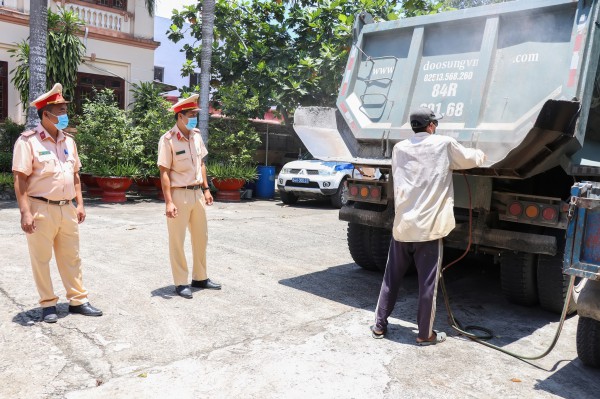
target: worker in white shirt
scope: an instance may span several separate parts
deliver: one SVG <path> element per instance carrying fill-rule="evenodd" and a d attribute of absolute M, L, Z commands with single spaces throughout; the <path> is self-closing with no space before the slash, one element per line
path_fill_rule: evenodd
<path fill-rule="evenodd" d="M 411 263 L 415 263 L 417 269 L 419 290 L 417 322 L 419 331 L 416 341 L 421 346 L 444 342 L 446 333 L 433 330 L 436 307 L 436 297 L 442 259 L 443 245 L 442 240 L 455 228 L 452 171 L 477 167 L 484 163 L 485 155 L 481 150 L 466 148 L 449 136 L 434 135 L 439 121 L 442 117 L 424 106 L 410 112 L 410 123 L 415 135 L 409 139 L 401 141 L 394 146 L 392 154 L 392 168 L 395 206 L 395 214 L 391 244 L 376 311 L 375 324 L 371 327 L 372 337 L 383 338 L 387 332 L 388 318 L 394 309 L 402 279 Z"/>

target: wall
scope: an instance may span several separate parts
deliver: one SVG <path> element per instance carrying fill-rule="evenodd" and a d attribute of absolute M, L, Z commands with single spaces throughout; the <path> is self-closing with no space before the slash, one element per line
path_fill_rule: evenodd
<path fill-rule="evenodd" d="M 125 105 L 131 102 L 130 84 L 153 80 L 154 50 L 159 44 L 153 40 L 154 24 L 154 19 L 148 15 L 143 0 L 128 0 L 128 7 L 130 32 L 118 32 L 90 26 L 87 32 L 82 39 L 87 47 L 83 64 L 79 68 L 79 72 L 118 76 L 126 81 Z M 7 50 L 16 48 L 15 44 L 24 40 L 29 36 L 29 1 L 19 0 L 4 0 L 4 7 L 0 7 L 0 61 L 7 61 L 9 72 L 17 66 Z M 12 74 L 10 74 L 8 92 L 8 114 L 10 118 L 20 123 L 24 123 L 25 119 L 23 111 L 23 106 L 20 102 L 18 93 L 10 81 Z M 89 4 L 75 1 L 64 1 L 66 7 L 78 5 L 90 6 Z M 49 0 L 49 7 L 56 12 L 61 1 Z"/>
<path fill-rule="evenodd" d="M 164 78 L 163 82 L 167 84 L 173 85 L 179 88 L 189 85 L 189 76 L 181 77 L 181 68 L 186 61 L 184 53 L 179 51 L 186 44 L 192 44 L 196 41 L 188 35 L 178 42 L 174 43 L 168 39 L 166 34 L 171 24 L 170 18 L 155 17 L 154 24 L 154 39 L 162 44 L 155 50 L 154 57 L 154 66 L 164 67 Z M 175 90 L 168 93 L 170 95 L 174 95 L 179 96 L 179 90 Z M 189 24 L 185 24 L 183 29 L 186 30 L 189 28 Z M 200 72 L 199 67 L 195 71 Z"/>

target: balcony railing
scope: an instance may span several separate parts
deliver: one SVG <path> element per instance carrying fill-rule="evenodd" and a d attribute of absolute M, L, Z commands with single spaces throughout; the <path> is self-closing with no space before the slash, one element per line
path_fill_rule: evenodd
<path fill-rule="evenodd" d="M 67 3 L 66 8 L 74 12 L 84 21 L 86 25 L 125 33 L 130 33 L 130 20 L 127 14 L 118 11 L 114 12 L 102 9 L 87 6 L 79 4 Z"/>

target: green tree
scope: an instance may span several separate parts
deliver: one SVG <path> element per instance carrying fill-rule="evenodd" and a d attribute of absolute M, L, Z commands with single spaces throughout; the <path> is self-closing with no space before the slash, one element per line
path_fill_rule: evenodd
<path fill-rule="evenodd" d="M 447 6 L 452 8 L 461 9 L 479 6 L 496 3 L 500 3 L 514 0 L 446 0 L 445 2 Z"/>
<path fill-rule="evenodd" d="M 311 105 L 332 106 L 335 102 L 342 74 L 352 42 L 352 29 L 356 13 L 363 11 L 369 12 L 378 20 L 390 20 L 426 12 L 436 12 L 443 9 L 444 4 L 436 1 L 416 0 L 319 0 L 276 1 L 246 0 L 233 2 L 228 0 L 216 0 L 214 33 L 215 39 L 212 43 L 212 71 L 211 82 L 216 90 L 213 99 L 220 103 L 223 89 L 235 84 L 247 90 L 249 98 L 257 98 L 258 104 L 251 116 L 260 118 L 268 107 L 275 105 L 285 119 L 299 105 Z M 187 7 L 173 14 L 169 38 L 176 42 L 184 37 L 184 22 L 191 22 L 189 33 L 200 43 L 203 38 L 202 25 L 197 24 L 197 14 L 203 2 L 199 0 L 198 5 Z M 188 61 L 182 68 L 182 75 L 187 76 L 200 64 L 202 47 L 195 43 L 182 46 Z M 183 87 L 184 92 L 198 89 Z"/>
<path fill-rule="evenodd" d="M 75 13 L 61 8 L 57 14 L 47 9 L 47 17 L 42 19 L 47 23 L 47 29 L 44 27 L 45 37 L 42 43 L 46 43 L 42 51 L 43 55 L 36 54 L 40 51 L 34 51 L 34 32 L 38 29 L 31 29 L 29 42 L 25 41 L 18 43 L 16 49 L 10 51 L 11 57 L 15 58 L 17 65 L 11 72 L 13 76 L 11 81 L 19 92 L 21 102 L 27 107 L 28 103 L 52 87 L 54 83 L 60 82 L 63 86 L 63 93 L 68 98 L 73 98 L 77 79 L 77 70 L 83 59 L 85 47 L 77 35 L 81 30 L 83 23 Z M 38 64 L 43 59 L 45 66 L 42 76 L 37 76 Z M 38 120 L 34 110 L 35 118 L 28 114 L 28 127 L 31 120 Z M 30 95 L 30 81 L 36 88 Z M 41 88 L 37 88 L 42 79 Z M 31 13 L 34 19 L 34 12 L 32 8 Z"/>

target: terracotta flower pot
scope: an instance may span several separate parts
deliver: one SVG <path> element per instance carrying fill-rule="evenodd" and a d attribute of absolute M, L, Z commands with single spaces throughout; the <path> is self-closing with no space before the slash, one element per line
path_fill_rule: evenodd
<path fill-rule="evenodd" d="M 156 192 L 156 187 L 151 177 L 146 177 L 144 178 L 135 178 L 134 181 L 136 184 L 138 193 L 141 195 L 146 196 L 154 196 Z"/>
<path fill-rule="evenodd" d="M 88 196 L 94 197 L 98 197 L 102 195 L 102 190 L 99 186 L 97 182 L 96 177 L 89 173 L 80 173 L 81 182 L 85 184 L 86 188 L 86 192 Z"/>
<path fill-rule="evenodd" d="M 158 199 L 163 201 L 165 200 L 164 195 L 162 190 L 162 186 L 160 177 L 152 177 L 150 178 L 154 185 L 157 189 L 157 197 Z"/>
<path fill-rule="evenodd" d="M 103 190 L 102 197 L 102 202 L 126 202 L 126 192 L 129 188 L 133 182 L 133 179 L 129 177 L 95 177 L 99 185 Z"/>
<path fill-rule="evenodd" d="M 212 181 L 214 186 L 218 189 L 215 199 L 221 201 L 241 202 L 241 189 L 246 182 L 242 179 L 213 179 Z"/>

